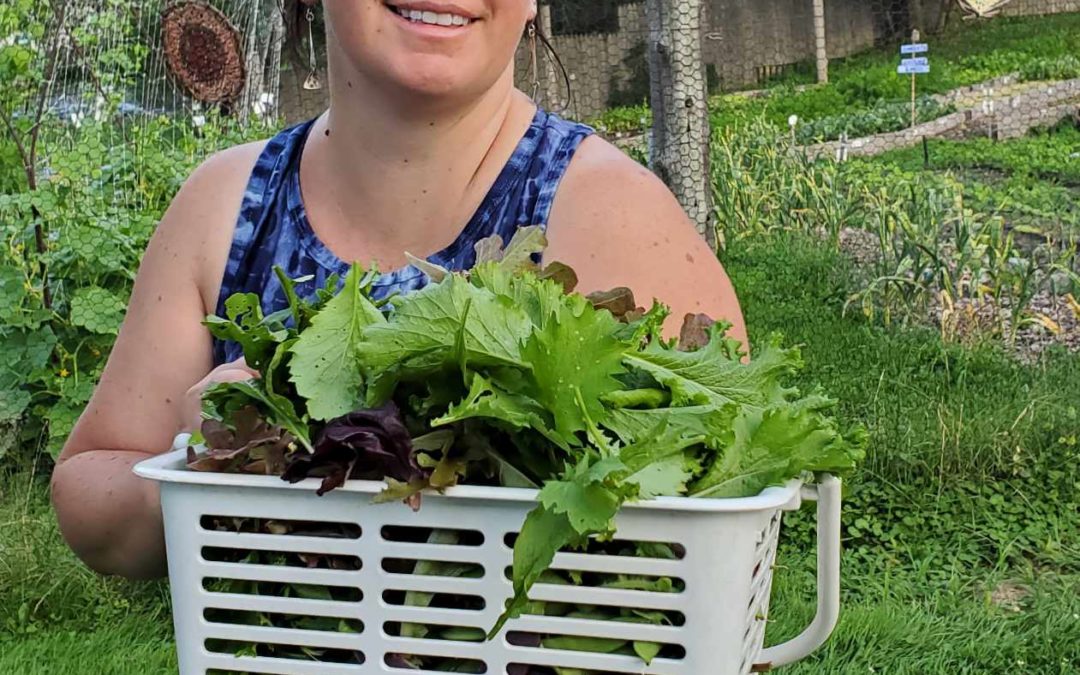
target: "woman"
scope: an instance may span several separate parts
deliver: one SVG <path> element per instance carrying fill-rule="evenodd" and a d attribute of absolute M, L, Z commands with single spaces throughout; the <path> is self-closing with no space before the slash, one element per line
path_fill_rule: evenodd
<path fill-rule="evenodd" d="M 726 274 L 669 191 L 653 175 L 583 127 L 540 110 L 513 85 L 513 59 L 521 35 L 534 35 L 535 0 L 335 0 L 325 3 L 331 104 L 326 114 L 264 142 L 233 148 L 210 158 L 191 175 L 170 206 L 145 253 L 124 324 L 97 389 L 64 448 L 53 477 L 53 497 L 63 536 L 93 570 L 133 578 L 155 578 L 167 571 L 157 486 L 130 473 L 133 464 L 169 448 L 176 433 L 199 425 L 199 393 L 210 383 L 252 378 L 235 346 L 214 342 L 201 322 L 208 313 L 221 313 L 223 298 L 238 290 L 259 293 L 267 312 L 284 306 L 272 266 L 282 264 L 291 277 L 314 274 L 307 291 L 350 261 L 375 262 L 385 274 L 379 292 L 414 289 L 424 282 L 418 270 L 406 265 L 405 251 L 459 269 L 472 265 L 472 244 L 495 232 L 507 239 L 519 225 L 543 224 L 550 243 L 545 256 L 576 268 L 582 292 L 629 285 L 639 299 L 661 298 L 673 308 L 671 330 L 685 314 L 702 312 L 734 323 L 733 336 L 746 341 L 740 309 Z"/>

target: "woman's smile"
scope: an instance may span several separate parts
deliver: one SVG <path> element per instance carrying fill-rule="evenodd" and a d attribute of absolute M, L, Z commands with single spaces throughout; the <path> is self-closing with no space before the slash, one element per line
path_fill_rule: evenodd
<path fill-rule="evenodd" d="M 469 28 L 482 19 L 478 15 L 452 3 L 434 2 L 427 0 L 394 0 L 390 2 L 384 2 L 384 7 L 394 15 L 399 23 L 408 30 L 424 37 L 437 38 L 457 37 L 467 33 Z"/>

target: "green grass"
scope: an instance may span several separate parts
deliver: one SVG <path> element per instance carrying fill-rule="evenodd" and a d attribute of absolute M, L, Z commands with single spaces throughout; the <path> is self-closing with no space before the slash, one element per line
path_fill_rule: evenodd
<path fill-rule="evenodd" d="M 842 569 L 844 588 L 840 621 L 829 643 L 807 660 L 781 672 L 794 675 L 828 673 L 878 673 L 891 675 L 1029 673 L 1066 675 L 1080 673 L 1080 576 L 1023 573 L 1009 577 L 1000 572 L 973 570 L 953 578 L 951 588 L 936 590 L 930 577 L 915 570 L 894 570 L 891 575 L 875 576 L 860 574 L 850 559 L 845 559 Z M 813 562 L 807 557 L 786 555 L 782 550 L 778 563 L 789 567 L 779 571 L 774 590 L 769 643 L 792 637 L 809 624 L 814 612 Z M 1017 610 L 998 606 L 988 598 L 988 590 L 1007 579 L 1024 585 L 1030 593 Z"/>
<path fill-rule="evenodd" d="M 162 620 L 148 621 L 137 617 L 120 619 L 107 625 L 77 629 L 54 630 L 23 636 L 8 643 L 0 641 L 0 672 L 15 675 L 146 675 L 156 673 L 176 673 L 177 669 L 174 645 L 168 623 Z"/>
<path fill-rule="evenodd" d="M 1080 358 L 1057 353 L 1031 369 L 988 347 L 972 351 L 943 346 L 933 332 L 885 330 L 839 314 L 850 272 L 833 251 L 804 239 L 778 237 L 727 253 L 724 260 L 743 299 L 754 342 L 775 330 L 785 333 L 789 343 L 801 343 L 807 366 L 802 383 L 819 383 L 840 399 L 844 417 L 864 421 L 872 436 L 872 451 L 865 469 L 845 485 L 843 604 L 840 626 L 828 644 L 809 661 L 782 672 L 924 674 L 1039 672 L 1063 674 L 1080 672 L 1080 540 L 1075 515 L 1080 507 L 1075 471 L 1080 455 L 1080 416 Z M 175 673 L 165 585 L 102 580 L 84 569 L 60 541 L 41 478 L 18 474 L 0 479 L 0 673 Z M 798 633 L 811 619 L 814 600 L 811 518 L 807 510 L 788 517 L 768 637 L 775 643 Z M 997 606 L 989 594 L 1006 581 L 1030 589 L 1016 610 Z"/>

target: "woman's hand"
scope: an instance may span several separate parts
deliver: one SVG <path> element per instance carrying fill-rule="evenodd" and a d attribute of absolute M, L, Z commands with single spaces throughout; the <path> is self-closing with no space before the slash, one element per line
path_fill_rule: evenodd
<path fill-rule="evenodd" d="M 182 404 L 182 417 L 184 425 L 182 431 L 191 433 L 201 428 L 202 420 L 202 397 L 205 390 L 215 384 L 233 382 L 241 382 L 261 377 L 259 372 L 248 366 L 242 357 L 232 362 L 221 365 L 214 369 L 198 382 L 186 391 Z"/>

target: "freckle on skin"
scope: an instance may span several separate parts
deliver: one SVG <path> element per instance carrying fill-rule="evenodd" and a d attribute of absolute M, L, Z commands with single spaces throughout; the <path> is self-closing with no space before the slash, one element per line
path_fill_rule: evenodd
<path fill-rule="evenodd" d="M 686 254 L 686 260 L 690 263 L 694 263 L 694 259 L 692 255 L 688 254 Z"/>
<path fill-rule="evenodd" d="M 329 137 L 331 134 L 330 130 L 328 129 L 326 130 L 325 131 L 325 136 Z"/>

